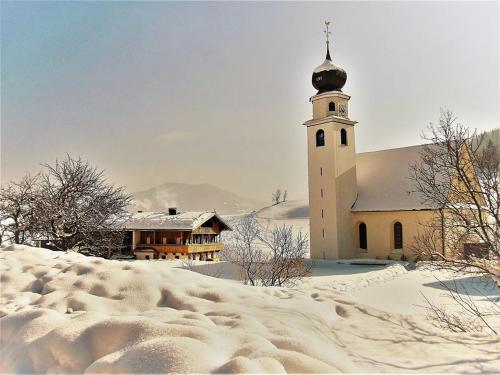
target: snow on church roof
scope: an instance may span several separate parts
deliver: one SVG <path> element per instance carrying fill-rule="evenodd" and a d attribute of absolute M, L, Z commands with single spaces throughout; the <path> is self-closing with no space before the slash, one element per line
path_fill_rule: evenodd
<path fill-rule="evenodd" d="M 410 166 L 418 161 L 424 145 L 415 146 L 362 153 L 356 155 L 356 160 L 357 164 L 356 168 L 358 191 L 358 197 L 351 211 L 385 211 L 408 210 L 422 210 L 435 208 L 427 204 L 422 203 L 423 199 L 420 193 L 416 193 L 412 182 L 409 178 L 410 174 Z"/>

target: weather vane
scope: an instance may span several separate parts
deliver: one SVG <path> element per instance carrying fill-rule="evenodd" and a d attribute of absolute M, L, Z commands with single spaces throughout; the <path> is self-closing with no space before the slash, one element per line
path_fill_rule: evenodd
<path fill-rule="evenodd" d="M 326 42 L 328 46 L 329 43 L 329 35 L 332 33 L 329 31 L 329 27 L 330 23 L 329 21 L 325 21 L 325 25 L 326 29 L 325 28 L 324 32 L 326 35 Z"/>

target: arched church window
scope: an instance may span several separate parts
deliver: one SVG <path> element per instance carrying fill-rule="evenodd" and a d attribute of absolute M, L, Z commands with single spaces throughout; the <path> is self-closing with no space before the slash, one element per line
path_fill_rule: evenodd
<path fill-rule="evenodd" d="M 402 225 L 400 222 L 396 222 L 394 225 L 394 248 L 397 249 L 402 249 L 403 247 L 403 230 Z"/>
<path fill-rule="evenodd" d="M 346 130 L 342 128 L 340 132 L 341 144 L 342 145 L 347 145 L 347 134 Z"/>
<path fill-rule="evenodd" d="M 335 104 L 334 102 L 330 102 L 329 105 L 329 111 L 335 111 Z"/>
<path fill-rule="evenodd" d="M 367 249 L 367 228 L 365 223 L 360 223 L 359 226 L 359 247 L 362 249 Z"/>
<path fill-rule="evenodd" d="M 325 135 L 323 130 L 321 129 L 316 132 L 316 145 L 317 147 L 324 146 L 325 144 Z"/>

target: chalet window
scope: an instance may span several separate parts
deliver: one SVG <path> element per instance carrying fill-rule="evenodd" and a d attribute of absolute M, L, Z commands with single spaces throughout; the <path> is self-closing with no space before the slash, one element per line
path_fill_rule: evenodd
<path fill-rule="evenodd" d="M 345 129 L 341 129 L 340 133 L 341 139 L 341 145 L 347 145 L 347 133 Z"/>
<path fill-rule="evenodd" d="M 335 111 L 335 104 L 334 102 L 330 102 L 329 105 L 329 111 Z"/>
<path fill-rule="evenodd" d="M 325 135 L 323 130 L 321 129 L 316 132 L 316 146 L 319 147 L 324 146 L 325 144 Z"/>
<path fill-rule="evenodd" d="M 402 225 L 400 222 L 396 222 L 394 225 L 394 248 L 397 249 L 402 249 L 403 247 L 403 230 Z"/>
<path fill-rule="evenodd" d="M 166 256 L 164 255 L 161 256 L 162 259 L 166 259 Z"/>
<path fill-rule="evenodd" d="M 360 223 L 359 226 L 359 247 L 362 249 L 367 249 L 367 228 L 365 223 Z"/>
<path fill-rule="evenodd" d="M 147 254 L 145 257 L 146 260 L 149 260 L 150 258 L 149 254 L 148 256 Z"/>

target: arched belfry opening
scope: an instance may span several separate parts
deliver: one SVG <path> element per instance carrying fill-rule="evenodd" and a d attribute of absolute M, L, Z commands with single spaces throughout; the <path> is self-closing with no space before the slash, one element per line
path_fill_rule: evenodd
<path fill-rule="evenodd" d="M 316 132 L 316 147 L 320 147 L 325 145 L 325 135 L 324 130 L 321 129 Z"/>
<path fill-rule="evenodd" d="M 347 145 L 347 132 L 343 127 L 340 131 L 340 141 L 341 145 Z"/>
<path fill-rule="evenodd" d="M 336 110 L 335 101 L 334 103 L 333 101 L 329 103 L 328 109 L 331 113 L 332 112 Z"/>

